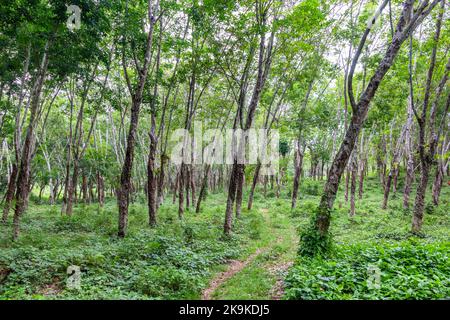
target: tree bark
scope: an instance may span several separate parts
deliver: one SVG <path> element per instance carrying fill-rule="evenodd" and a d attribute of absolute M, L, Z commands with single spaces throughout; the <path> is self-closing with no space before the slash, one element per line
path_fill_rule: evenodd
<path fill-rule="evenodd" d="M 408 115 L 407 122 L 405 130 L 405 142 L 406 164 L 406 174 L 404 186 L 403 197 L 403 208 L 408 210 L 409 206 L 409 199 L 412 188 L 412 184 L 414 180 L 414 168 L 413 145 L 412 135 L 413 133 L 413 119 L 414 115 L 412 107 L 413 101 L 413 97 L 410 93 L 408 100 Z M 412 86 L 412 81 L 409 85 Z M 409 89 L 412 90 L 412 87 Z"/>
<path fill-rule="evenodd" d="M 439 204 L 439 200 L 443 181 L 444 169 L 439 163 L 436 168 L 436 172 L 435 179 L 433 185 L 432 194 L 433 204 L 436 206 L 440 205 Z"/>
<path fill-rule="evenodd" d="M 185 165 L 183 162 L 180 167 L 180 170 L 178 178 L 178 190 L 179 204 L 179 208 L 178 213 L 179 219 L 182 219 L 184 214 L 184 190 L 185 170 Z"/>
<path fill-rule="evenodd" d="M 211 169 L 211 165 L 209 164 L 206 165 L 206 166 L 204 175 L 200 191 L 197 202 L 196 207 L 196 213 L 199 213 L 201 209 L 201 203 L 202 201 L 205 197 L 208 185 L 208 177 Z"/>
<path fill-rule="evenodd" d="M 297 142 L 294 158 L 294 169 L 295 171 L 293 183 L 293 187 L 291 203 L 291 207 L 292 209 L 296 208 L 296 205 L 298 196 L 298 192 L 300 183 L 300 179 L 302 171 L 303 158 L 304 154 L 302 148 L 301 150 L 300 142 Z"/>
<path fill-rule="evenodd" d="M 356 195 L 355 197 L 356 191 L 356 187 L 357 167 L 358 167 L 357 160 L 356 150 L 353 150 L 354 153 L 351 165 L 351 171 L 350 169 L 351 175 L 350 198 L 350 215 L 349 213 L 350 218 L 353 218 L 355 214 L 355 201 Z"/>
<path fill-rule="evenodd" d="M 128 221 L 128 208 L 130 199 L 131 183 L 131 177 L 133 165 L 135 143 L 140 111 L 140 107 L 142 102 L 143 92 L 147 77 L 151 59 L 153 37 L 153 33 L 155 22 L 152 1 L 148 0 L 148 17 L 150 21 L 150 28 L 147 37 L 145 55 L 142 70 L 136 65 L 139 80 L 135 89 L 133 90 L 125 61 L 125 40 L 124 38 L 122 57 L 122 64 L 128 88 L 132 98 L 130 125 L 127 140 L 127 145 L 120 180 L 120 185 L 117 191 L 117 199 L 119 211 L 118 228 L 118 236 L 122 238 L 126 236 Z M 156 3 L 156 8 L 159 8 L 159 0 Z"/>
<path fill-rule="evenodd" d="M 259 175 L 261 167 L 261 163 L 259 160 L 255 168 L 255 172 L 253 178 L 249 196 L 247 208 L 250 211 L 252 207 L 253 204 L 254 194 L 259 177 Z"/>
<path fill-rule="evenodd" d="M 257 9 L 258 22 L 260 29 L 260 35 L 259 52 L 257 72 L 257 77 L 252 96 L 247 113 L 247 117 L 243 128 L 244 132 L 251 128 L 257 107 L 259 103 L 262 91 L 267 79 L 270 69 L 272 61 L 272 55 L 275 32 L 273 30 L 267 45 L 265 43 L 265 30 L 267 15 L 267 11 L 261 12 Z M 230 183 L 225 216 L 224 232 L 227 236 L 231 233 L 232 215 L 232 210 L 235 199 L 238 203 L 236 205 L 236 213 L 240 215 L 240 209 L 242 205 L 242 197 L 245 169 L 245 165 L 238 163 L 235 158 L 230 179 Z M 238 105 L 238 117 L 242 116 L 243 106 L 245 99 L 245 95 L 242 91 L 245 91 L 246 85 L 241 86 L 241 93 Z M 246 139 L 242 136 L 238 145 L 238 155 L 244 155 Z M 237 120 L 233 128 L 236 129 Z M 241 125 L 244 124 L 240 120 Z"/>
<path fill-rule="evenodd" d="M 413 106 L 413 110 L 419 125 L 419 141 L 420 175 L 420 181 L 417 189 L 411 229 L 413 233 L 420 233 L 422 228 L 425 205 L 425 196 L 429 178 L 429 175 L 436 151 L 440 133 L 435 132 L 435 114 L 440 97 L 447 82 L 450 70 L 450 59 L 449 59 L 443 76 L 437 88 L 433 104 L 430 113 L 430 119 L 429 124 L 430 136 L 428 144 L 426 147 L 427 112 L 431 93 L 431 87 L 433 75 L 435 67 L 438 44 L 440 37 L 442 23 L 445 5 L 445 1 L 441 1 L 441 8 L 436 21 L 436 28 L 434 36 L 434 44 L 430 60 L 430 65 L 428 71 L 421 114 L 420 117 Z M 443 120 L 446 117 L 450 103 L 450 93 L 447 101 Z"/>
<path fill-rule="evenodd" d="M 100 172 L 97 172 L 97 194 L 98 202 L 100 207 L 103 207 L 104 203 L 105 194 L 104 181 L 103 177 Z M 92 184 L 91 186 L 91 191 L 92 189 Z M 92 190 L 91 193 L 92 194 Z M 92 199 L 92 195 L 91 196 Z"/>
<path fill-rule="evenodd" d="M 242 164 L 238 164 L 237 171 L 237 176 L 236 197 L 236 205 L 235 210 L 236 218 L 240 218 L 241 216 L 241 209 L 243 197 L 244 178 L 245 170 L 245 166 Z"/>
<path fill-rule="evenodd" d="M 224 230 L 224 234 L 228 235 L 231 233 L 232 227 L 232 217 L 233 206 L 235 198 L 237 185 L 236 181 L 238 178 L 237 168 L 237 164 L 236 161 L 232 168 L 232 171 L 230 175 L 230 180 L 228 188 L 228 194 L 225 217 Z"/>
<path fill-rule="evenodd" d="M 18 171 L 17 166 L 14 162 L 12 165 L 12 169 L 10 177 L 8 184 L 8 188 L 6 194 L 4 208 L 3 207 L 2 222 L 6 223 L 9 214 L 9 210 L 11 206 L 12 201 L 14 197 L 15 190 Z"/>
<path fill-rule="evenodd" d="M 392 65 L 394 60 L 398 53 L 402 44 L 436 5 L 440 1 L 435 1 L 431 4 L 427 1 L 423 2 L 411 18 L 411 11 L 415 0 L 405 0 L 402 12 L 396 27 L 396 31 L 384 57 L 381 61 L 355 107 L 350 124 L 346 132 L 342 144 L 331 165 L 328 177 L 314 221 L 314 228 L 322 238 L 328 234 L 330 223 L 331 212 L 336 196 L 341 176 L 344 170 L 366 117 L 370 103 L 378 89 L 381 82 Z M 354 62 L 355 66 L 359 54 L 357 54 Z"/>
<path fill-rule="evenodd" d="M 156 216 L 157 204 L 156 205 L 157 197 L 156 191 L 157 187 L 157 179 L 155 171 L 155 156 L 156 152 L 157 144 L 156 138 L 154 130 L 154 120 L 152 120 L 152 129 L 150 133 L 150 147 L 147 165 L 147 179 L 148 205 L 149 221 L 149 225 L 153 227 L 156 226 L 157 222 Z"/>
<path fill-rule="evenodd" d="M 366 161 L 364 157 L 360 162 L 359 179 L 359 185 L 358 194 L 359 200 L 361 200 L 363 199 L 364 187 L 364 181 L 365 171 Z"/>
<path fill-rule="evenodd" d="M 20 166 L 18 170 L 17 187 L 15 196 L 16 198 L 15 211 L 13 219 L 13 241 L 18 238 L 20 231 L 20 218 L 25 210 L 29 194 L 31 167 L 32 158 L 34 153 L 33 151 L 35 143 L 35 129 L 40 103 L 40 99 L 43 86 L 46 75 L 48 64 L 48 54 L 49 44 L 48 40 L 45 46 L 41 64 L 35 83 L 32 89 L 31 98 L 30 118 L 22 151 Z"/>

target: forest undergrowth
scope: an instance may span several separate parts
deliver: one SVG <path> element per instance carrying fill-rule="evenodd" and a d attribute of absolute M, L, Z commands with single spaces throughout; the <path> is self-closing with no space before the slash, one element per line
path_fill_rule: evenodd
<path fill-rule="evenodd" d="M 149 228 L 147 220 L 147 212 L 144 199 L 138 199 L 130 208 L 129 235 L 121 241 L 116 235 L 116 203 L 108 200 L 105 206 L 77 204 L 72 217 L 61 216 L 60 207 L 38 203 L 36 198 L 31 198 L 29 210 L 23 220 L 23 235 L 15 243 L 9 238 L 12 221 L 0 226 L 0 299 L 199 299 L 214 277 L 226 270 L 230 261 L 244 260 L 260 249 L 260 253 L 240 270 L 215 289 L 210 297 L 217 299 L 442 299 L 450 297 L 449 273 L 450 231 L 448 188 L 444 188 L 441 207 L 428 206 L 422 235 L 409 234 L 411 211 L 402 209 L 400 193 L 394 196 L 387 210 L 381 210 L 382 195 L 375 178 L 370 178 L 366 184 L 366 191 L 362 200 L 358 200 L 355 218 L 349 219 L 348 208 L 340 191 L 333 213 L 332 233 L 335 244 L 330 257 L 297 258 L 299 232 L 308 226 L 311 213 L 317 203 L 323 182 L 306 180 L 301 184 L 301 194 L 297 208 L 291 211 L 288 191 L 277 199 L 273 190 L 268 190 L 265 197 L 262 192 L 255 194 L 255 205 L 251 211 L 244 210 L 241 218 L 235 222 L 233 236 L 225 237 L 222 232 L 225 197 L 223 193 L 209 194 L 201 212 L 197 214 L 192 210 L 186 213 L 184 220 L 178 220 L 176 207 L 169 197 L 159 210 L 157 227 Z M 81 267 L 81 289 L 70 289 L 66 286 L 67 268 L 72 265 Z M 370 271 L 376 268 L 380 278 L 373 284 Z"/>

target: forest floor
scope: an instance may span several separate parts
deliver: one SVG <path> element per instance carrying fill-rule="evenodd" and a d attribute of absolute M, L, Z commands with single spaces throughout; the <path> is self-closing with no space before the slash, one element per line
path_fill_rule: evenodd
<path fill-rule="evenodd" d="M 202 294 L 202 299 L 207 300 L 213 299 L 230 300 L 236 299 L 240 300 L 251 299 L 280 299 L 283 294 L 283 279 L 288 268 L 294 259 L 298 243 L 295 229 L 289 218 L 283 215 L 278 215 L 274 209 L 263 208 L 259 209 L 263 223 L 266 228 L 263 232 L 262 239 L 254 244 L 259 246 L 254 253 L 253 253 L 244 260 L 236 260 L 229 263 L 226 270 L 213 279 L 210 285 Z"/>
<path fill-rule="evenodd" d="M 32 196 L 29 209 L 23 218 L 20 239 L 15 242 L 11 242 L 12 218 L 4 225 L 0 225 L 0 299 L 277 299 L 441 299 L 450 297 L 450 232 L 449 187 L 444 187 L 440 207 L 427 206 L 422 236 L 410 235 L 411 211 L 402 209 L 401 184 L 390 202 L 388 210 L 381 210 L 382 193 L 377 180 L 373 178 L 367 181 L 363 199 L 356 202 L 356 216 L 350 220 L 348 216 L 349 205 L 343 198 L 343 190 L 339 192 L 333 216 L 332 231 L 335 249 L 332 255 L 326 258 L 297 258 L 299 231 L 308 226 L 313 211 L 318 202 L 323 182 L 304 180 L 302 185 L 297 209 L 291 210 L 287 187 L 278 200 L 270 188 L 265 196 L 260 189 L 255 197 L 252 211 L 243 210 L 241 219 L 235 220 L 233 236 L 227 238 L 222 235 L 224 209 L 226 196 L 222 193 L 210 193 L 199 215 L 187 210 L 182 221 L 177 218 L 177 205 L 168 197 L 158 212 L 158 227 L 149 228 L 145 199 L 139 197 L 130 207 L 128 236 L 124 239 L 117 238 L 117 211 L 114 199 L 109 200 L 102 209 L 96 204 L 77 204 L 72 217 L 61 216 L 60 205 L 51 206 Z M 79 266 L 81 270 L 81 285 L 79 289 L 66 286 L 68 266 Z M 369 286 L 369 268 L 380 268 L 380 286 L 373 288 Z"/>

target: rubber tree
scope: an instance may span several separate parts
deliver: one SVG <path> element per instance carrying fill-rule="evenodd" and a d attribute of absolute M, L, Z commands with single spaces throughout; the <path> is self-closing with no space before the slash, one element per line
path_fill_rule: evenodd
<path fill-rule="evenodd" d="M 319 205 L 312 220 L 311 227 L 302 233 L 299 253 L 303 255 L 314 255 L 327 252 L 331 244 L 329 233 L 331 214 L 341 178 L 352 152 L 369 110 L 370 104 L 386 74 L 390 69 L 404 42 L 423 21 L 440 1 L 422 1 L 414 8 L 415 0 L 408 0 L 403 3 L 401 12 L 396 25 L 395 31 L 386 52 L 357 102 L 353 94 L 353 74 L 369 34 L 376 19 L 389 1 L 384 1 L 375 15 L 369 23 L 362 37 L 352 63 L 348 80 L 348 91 L 353 113 L 342 143 L 331 165 Z"/>
<path fill-rule="evenodd" d="M 117 199 L 119 212 L 118 227 L 118 236 L 122 238 L 126 236 L 128 223 L 128 210 L 132 186 L 131 179 L 134 157 L 135 144 L 141 106 L 143 98 L 144 87 L 148 76 L 150 64 L 152 60 L 153 46 L 153 38 L 155 26 L 158 20 L 159 0 L 155 3 L 151 0 L 147 1 L 146 19 L 149 26 L 145 36 L 144 48 L 142 66 L 138 59 L 136 49 L 132 46 L 131 51 L 134 58 L 134 66 L 136 77 L 134 83 L 129 74 L 127 56 L 126 56 L 128 44 L 126 40 L 127 36 L 126 31 L 122 36 L 122 67 L 128 90 L 131 97 L 131 114 L 126 146 L 125 156 L 121 172 L 120 183 L 117 193 Z M 130 9 L 127 2 L 126 12 Z M 125 30 L 126 24 L 130 21 L 125 21 Z M 126 15 L 125 20 L 129 19 Z"/>

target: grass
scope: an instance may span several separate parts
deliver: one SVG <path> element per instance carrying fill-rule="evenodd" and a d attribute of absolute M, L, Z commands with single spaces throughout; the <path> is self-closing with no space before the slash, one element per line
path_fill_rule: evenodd
<path fill-rule="evenodd" d="M 368 179 L 363 200 L 357 200 L 356 215 L 351 221 L 348 217 L 349 205 L 344 202 L 342 189 L 338 194 L 331 228 L 336 252 L 327 259 L 296 259 L 299 231 L 308 225 L 312 211 L 318 203 L 322 182 L 305 180 L 302 185 L 296 210 L 290 210 L 288 187 L 284 189 L 280 199 L 276 199 L 270 189 L 265 197 L 260 191 L 255 195 L 254 208 L 249 212 L 243 209 L 242 218 L 235 223 L 233 236 L 226 239 L 222 235 L 225 195 L 221 193 L 209 195 L 200 214 L 188 210 L 183 221 L 177 218 L 177 208 L 169 199 L 158 211 L 158 226 L 152 229 L 148 226 L 147 207 L 142 200 L 130 206 L 129 233 L 126 239 L 117 239 L 117 208 L 114 200 L 108 201 L 103 209 L 93 205 L 77 205 L 71 218 L 60 215 L 60 206 L 52 206 L 30 202 L 30 208 L 23 217 L 21 235 L 17 242 L 11 242 L 12 222 L 0 226 L 0 299 L 198 299 L 215 274 L 225 270 L 229 260 L 244 260 L 258 249 L 262 253 L 219 287 L 212 296 L 217 299 L 270 299 L 279 281 L 285 277 L 286 299 L 400 299 L 449 298 L 448 281 L 450 274 L 448 259 L 450 229 L 448 188 L 444 187 L 441 206 L 434 208 L 429 205 L 424 221 L 423 234 L 420 238 L 410 234 L 411 211 L 402 209 L 401 191 L 390 201 L 388 210 L 381 210 L 382 194 L 377 179 Z M 82 275 L 81 290 L 66 288 L 67 268 L 70 264 L 80 266 Z M 380 266 L 382 287 L 377 291 L 367 290 L 367 267 L 373 264 Z M 294 265 L 287 271 L 287 266 L 294 261 Z M 421 263 L 425 259 L 433 264 Z"/>
<path fill-rule="evenodd" d="M 431 199 L 427 198 L 428 203 L 421 235 L 417 236 L 410 233 L 412 214 L 412 209 L 404 210 L 402 206 L 402 193 L 393 194 L 387 210 L 380 209 L 383 196 L 377 179 L 370 179 L 366 184 L 366 189 L 363 199 L 356 202 L 356 216 L 352 219 L 348 218 L 349 205 L 344 202 L 342 188 L 337 198 L 332 217 L 331 231 L 335 245 L 333 254 L 326 259 L 320 258 L 298 258 L 286 279 L 286 299 L 450 299 L 450 263 L 449 257 L 450 247 L 449 190 L 445 186 L 441 198 L 441 204 L 438 208 L 430 205 Z M 317 202 L 318 197 L 311 201 L 304 198 L 295 214 L 297 222 L 301 229 L 307 227 L 308 219 L 304 219 Z M 374 290 L 370 284 L 372 280 L 370 270 L 374 266 L 379 274 L 379 285 Z M 413 206 L 414 191 L 411 198 L 411 207 Z"/>
<path fill-rule="evenodd" d="M 261 253 L 242 270 L 216 290 L 214 298 L 218 299 L 233 300 L 244 300 L 249 299 L 258 300 L 271 299 L 273 295 L 273 289 L 277 281 L 280 276 L 277 272 L 277 266 L 283 266 L 295 258 L 295 251 L 297 243 L 295 230 L 288 215 L 278 211 L 280 204 L 280 200 L 273 200 L 265 203 L 266 208 L 260 209 L 266 219 L 262 234 L 272 241 L 265 243 Z"/>
<path fill-rule="evenodd" d="M 0 299 L 50 299 L 54 298 L 75 299 L 167 299 L 198 298 L 202 289 L 208 285 L 209 280 L 219 267 L 231 259 L 236 259 L 252 249 L 253 241 L 248 226 L 252 221 L 252 216 L 246 217 L 235 223 L 236 232 L 231 238 L 223 239 L 222 234 L 223 208 L 222 195 L 211 195 L 205 204 L 203 212 L 199 214 L 187 212 L 183 221 L 178 220 L 176 206 L 168 203 L 161 207 L 158 215 L 159 223 L 157 228 L 152 229 L 148 226 L 146 208 L 144 204 L 134 204 L 130 206 L 129 233 L 125 240 L 116 238 L 116 207 L 114 202 L 108 202 L 102 210 L 95 205 L 77 205 L 72 218 L 59 215 L 59 206 L 31 205 L 22 222 L 22 233 L 18 241 L 13 243 L 10 239 L 12 226 L 10 221 L 5 225 L 0 226 L 0 268 L 2 276 L 0 290 Z M 77 265 L 81 267 L 82 275 L 82 290 L 70 290 L 65 287 L 66 271 L 69 265 Z"/>

